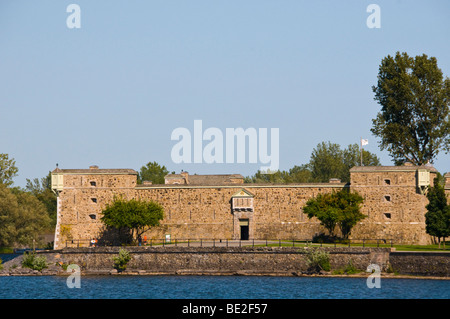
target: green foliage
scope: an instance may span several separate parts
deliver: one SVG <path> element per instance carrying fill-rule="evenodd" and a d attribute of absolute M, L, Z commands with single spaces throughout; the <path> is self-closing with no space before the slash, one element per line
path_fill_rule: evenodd
<path fill-rule="evenodd" d="M 351 258 L 344 268 L 338 269 L 333 271 L 333 275 L 337 275 L 348 274 L 346 275 L 356 274 L 362 272 L 362 270 L 356 268 L 353 264 Z"/>
<path fill-rule="evenodd" d="M 360 212 L 360 206 L 364 199 L 357 192 L 351 192 L 347 189 L 340 190 L 342 191 L 316 195 L 318 196 L 307 201 L 307 202 L 302 211 L 310 218 L 316 217 L 329 232 L 331 236 L 334 236 L 335 227 L 338 225 L 345 240 L 349 237 L 351 230 L 356 223 L 367 217 Z"/>
<path fill-rule="evenodd" d="M 40 271 L 44 270 L 43 269 L 48 267 L 46 257 L 42 256 L 37 256 L 36 253 L 32 252 L 25 252 L 23 258 L 22 263 L 22 267 Z"/>
<path fill-rule="evenodd" d="M 13 180 L 12 182 L 13 177 L 17 176 L 18 169 L 15 165 L 15 161 L 12 157 L 10 160 L 8 154 L 0 153 L 0 184 L 3 184 L 9 187 L 13 184 Z"/>
<path fill-rule="evenodd" d="M 341 149 L 339 144 L 328 142 L 323 142 L 318 144 L 311 154 L 310 162 L 307 164 L 295 166 L 288 171 L 278 171 L 271 174 L 264 174 L 259 171 L 254 175 L 250 177 L 246 177 L 244 183 L 269 183 L 276 184 L 297 183 L 328 182 L 332 178 L 338 178 L 345 183 L 350 181 L 350 168 L 361 165 L 361 154 L 358 144 L 351 144 L 345 149 Z M 379 166 L 380 162 L 377 156 L 363 149 L 362 151 L 363 159 L 363 165 L 368 166 Z"/>
<path fill-rule="evenodd" d="M 160 166 L 158 163 L 154 162 L 150 162 L 143 166 L 141 168 L 138 177 L 138 183 L 140 184 L 144 181 L 150 181 L 154 184 L 164 184 L 165 182 L 165 177 L 169 172 L 166 168 L 165 166 Z"/>
<path fill-rule="evenodd" d="M 3 266 L 2 262 L 3 262 L 1 258 L 0 259 L 0 270 L 4 269 L 3 268 Z"/>
<path fill-rule="evenodd" d="M 450 205 L 447 204 L 447 199 L 445 193 L 444 187 L 439 183 L 439 176 L 434 181 L 434 186 L 429 188 L 427 193 L 427 197 L 429 202 L 426 206 L 427 212 L 425 215 L 426 231 L 429 235 L 437 237 L 440 245 L 440 238 L 444 238 L 450 236 Z"/>
<path fill-rule="evenodd" d="M 329 254 L 324 250 L 320 248 L 311 248 L 306 251 L 305 257 L 309 272 L 310 271 L 316 272 L 320 272 L 321 270 L 325 271 L 329 271 L 331 270 Z"/>
<path fill-rule="evenodd" d="M 40 179 L 36 178 L 32 180 L 26 179 L 27 183 L 26 188 L 25 186 L 26 191 L 32 194 L 41 202 L 45 205 L 48 214 L 51 220 L 52 226 L 53 228 L 56 224 L 57 200 L 56 194 L 52 191 L 51 186 L 51 172 L 49 172 L 47 176 Z"/>
<path fill-rule="evenodd" d="M 148 202 L 134 199 L 128 200 L 118 197 L 116 197 L 112 203 L 108 204 L 104 210 L 101 219 L 106 225 L 119 230 L 129 230 L 131 233 L 131 238 L 137 238 L 150 228 L 155 226 L 159 226 L 160 222 L 163 218 L 163 209 L 161 205 L 152 201 Z"/>
<path fill-rule="evenodd" d="M 352 144 L 347 147 L 347 149 L 342 150 L 339 144 L 328 142 L 322 142 L 316 146 L 311 155 L 309 166 L 311 170 L 313 180 L 317 182 L 327 182 L 332 178 L 339 178 L 343 182 L 350 182 L 350 170 L 352 167 L 361 165 L 361 160 L 360 147 L 356 144 Z M 379 166 L 380 162 L 377 156 L 363 149 L 363 165 L 368 166 Z"/>
<path fill-rule="evenodd" d="M 396 52 L 395 58 L 389 55 L 382 60 L 379 70 L 377 86 L 372 87 L 376 100 L 381 106 L 381 110 L 373 121 L 372 133 L 381 139 L 380 144 L 381 150 L 387 149 L 396 164 L 399 165 L 407 161 L 417 165 L 422 165 L 433 162 L 440 150 L 450 151 L 450 118 L 449 114 L 450 96 L 450 78 L 443 78 L 442 71 L 438 68 L 436 58 L 425 55 L 409 57 L 407 53 Z"/>
<path fill-rule="evenodd" d="M 45 207 L 36 197 L 29 193 L 16 189 L 9 189 L 4 184 L 0 184 L 0 246 L 12 246 L 16 244 L 31 245 L 34 239 L 38 239 L 40 234 L 51 227 L 51 221 L 48 215 Z"/>
<path fill-rule="evenodd" d="M 119 271 L 125 271 L 128 263 L 131 259 L 131 257 L 128 251 L 124 249 L 121 248 L 119 251 L 119 255 L 117 257 L 113 257 L 114 264 L 114 268 L 118 270 Z"/>

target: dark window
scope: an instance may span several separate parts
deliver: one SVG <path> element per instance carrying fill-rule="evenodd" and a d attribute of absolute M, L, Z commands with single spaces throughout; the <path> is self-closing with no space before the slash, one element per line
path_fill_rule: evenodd
<path fill-rule="evenodd" d="M 89 217 L 94 220 L 96 219 L 96 215 L 94 214 L 90 214 Z"/>
<path fill-rule="evenodd" d="M 95 187 L 96 186 L 96 182 L 94 181 L 90 181 L 90 185 Z"/>
<path fill-rule="evenodd" d="M 384 214 L 386 218 L 391 219 L 391 213 L 386 213 Z"/>
<path fill-rule="evenodd" d="M 97 203 L 97 198 L 91 198 L 92 202 Z"/>
<path fill-rule="evenodd" d="M 385 195 L 384 197 L 385 201 L 390 202 L 391 200 L 391 196 L 389 195 Z"/>
<path fill-rule="evenodd" d="M 391 183 L 390 179 L 385 179 L 384 181 L 385 185 L 390 185 Z"/>

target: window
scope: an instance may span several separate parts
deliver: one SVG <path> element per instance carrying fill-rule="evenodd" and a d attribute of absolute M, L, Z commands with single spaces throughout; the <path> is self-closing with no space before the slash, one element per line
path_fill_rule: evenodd
<path fill-rule="evenodd" d="M 385 186 L 386 185 L 390 185 L 391 183 L 390 179 L 384 179 Z"/>
<path fill-rule="evenodd" d="M 384 199 L 386 202 L 390 202 L 391 200 L 391 196 L 390 195 L 386 195 L 385 194 Z"/>
<path fill-rule="evenodd" d="M 97 203 L 97 198 L 91 198 L 91 200 L 93 203 Z"/>
<path fill-rule="evenodd" d="M 384 214 L 387 219 L 391 219 L 391 213 L 384 213 Z"/>
<path fill-rule="evenodd" d="M 96 187 L 96 181 L 90 181 L 90 185 L 93 187 Z"/>
<path fill-rule="evenodd" d="M 92 220 L 96 220 L 96 215 L 94 214 L 90 214 L 89 216 Z"/>

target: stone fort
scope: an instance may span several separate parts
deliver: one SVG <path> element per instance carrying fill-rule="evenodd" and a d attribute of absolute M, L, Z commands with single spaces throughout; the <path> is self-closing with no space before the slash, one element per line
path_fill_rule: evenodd
<path fill-rule="evenodd" d="M 127 199 L 153 200 L 164 207 L 164 218 L 159 226 L 153 228 L 146 233 L 148 239 L 162 239 L 169 235 L 172 240 L 203 239 L 242 239 L 311 240 L 315 235 L 328 233 L 316 218 L 310 219 L 303 212 L 303 207 L 309 199 L 320 193 L 326 193 L 348 188 L 359 193 L 365 198 L 360 211 L 367 216 L 352 229 L 350 239 L 386 239 L 398 244 L 429 244 L 432 238 L 425 233 L 426 191 L 433 182 L 438 170 L 431 166 L 404 165 L 400 166 L 355 166 L 350 171 L 350 183 L 345 184 L 333 178 L 327 183 L 289 184 L 257 184 L 245 183 L 241 174 L 219 175 L 190 175 L 186 172 L 166 175 L 164 184 L 157 185 L 150 182 L 137 183 L 137 172 L 132 169 L 100 169 L 97 165 L 86 169 L 55 169 L 52 173 L 52 188 L 57 194 L 57 221 L 54 244 L 55 249 L 63 248 L 69 243 L 82 240 L 87 243 L 89 239 L 99 236 L 104 228 L 101 218 L 103 209 L 117 194 Z M 446 195 L 450 196 L 450 174 L 446 173 Z"/>

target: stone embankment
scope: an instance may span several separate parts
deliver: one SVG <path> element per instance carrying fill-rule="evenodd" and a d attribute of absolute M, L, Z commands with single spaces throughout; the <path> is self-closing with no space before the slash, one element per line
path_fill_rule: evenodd
<path fill-rule="evenodd" d="M 284 247 L 124 247 L 129 251 L 131 258 L 123 274 L 150 275 L 257 275 L 290 276 L 309 275 L 308 266 L 305 255 L 312 248 Z M 364 272 L 370 264 L 377 264 L 382 272 L 390 271 L 403 275 L 450 277 L 450 253 L 418 253 L 394 252 L 389 248 L 364 248 L 351 247 L 347 248 L 322 248 L 329 254 L 331 270 L 343 269 L 350 264 L 355 268 Z M 95 248 L 67 248 L 56 251 L 40 251 L 38 256 L 45 256 L 49 267 L 39 272 L 21 267 L 21 256 L 4 263 L 0 275 L 49 275 L 68 274 L 65 270 L 69 264 L 77 264 L 83 274 L 119 274 L 113 267 L 113 257 L 118 256 L 120 247 L 97 247 Z"/>

